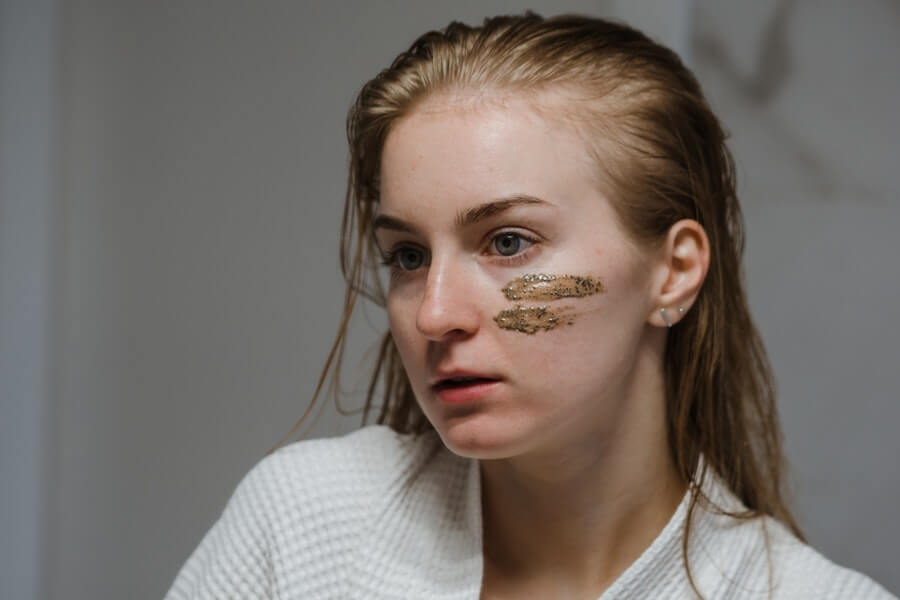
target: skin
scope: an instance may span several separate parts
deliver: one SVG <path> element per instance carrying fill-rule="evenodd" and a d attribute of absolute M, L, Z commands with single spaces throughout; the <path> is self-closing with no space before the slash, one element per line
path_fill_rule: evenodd
<path fill-rule="evenodd" d="M 499 96 L 487 99 L 482 95 L 472 102 L 460 103 L 458 98 L 433 98 L 393 125 L 385 145 L 381 170 L 381 212 L 393 225 L 376 229 L 377 244 L 385 252 L 405 248 L 409 254 L 393 265 L 387 305 L 390 328 L 417 400 L 447 447 L 462 456 L 480 459 L 484 534 L 484 575 L 482 597 L 597 597 L 647 548 L 670 518 L 687 489 L 675 470 L 667 448 L 664 403 L 663 353 L 667 330 L 658 309 L 665 306 L 672 321 L 680 320 L 679 305 L 689 311 L 709 266 L 708 242 L 701 226 L 689 219 L 675 224 L 661 244 L 648 249 L 634 241 L 620 225 L 584 140 L 567 126 L 547 119 L 534 106 L 562 98 Z M 515 305 L 540 306 L 541 301 L 509 301 L 502 290 L 511 281 L 528 273 L 572 274 L 602 281 L 603 292 L 562 300 L 578 316 L 571 324 L 529 334 L 499 327 L 493 317 Z M 467 368 L 502 379 L 487 396 L 465 406 L 444 405 L 429 386 L 439 369 Z M 542 201 L 510 206 L 482 220 L 459 227 L 458 215 L 496 200 L 523 197 Z M 505 232 L 529 237 L 509 260 L 493 244 Z"/>

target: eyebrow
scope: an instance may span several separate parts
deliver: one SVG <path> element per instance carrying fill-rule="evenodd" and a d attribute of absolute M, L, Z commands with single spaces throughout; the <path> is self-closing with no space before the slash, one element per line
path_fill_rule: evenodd
<path fill-rule="evenodd" d="M 547 201 L 528 195 L 516 195 L 495 200 L 458 212 L 455 221 L 455 227 L 460 228 L 472 225 L 486 219 L 509 210 L 514 207 L 524 205 L 550 205 Z M 373 232 L 382 229 L 413 233 L 417 230 L 411 225 L 400 219 L 386 215 L 378 215 L 373 221 Z"/>

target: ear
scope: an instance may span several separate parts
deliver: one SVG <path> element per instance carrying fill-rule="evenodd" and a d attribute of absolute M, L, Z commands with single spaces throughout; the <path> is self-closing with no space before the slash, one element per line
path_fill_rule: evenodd
<path fill-rule="evenodd" d="M 656 303 L 648 318 L 649 322 L 655 326 L 666 327 L 674 324 L 681 320 L 694 303 L 708 271 L 710 256 L 709 241 L 704 229 L 696 220 L 685 219 L 672 224 L 659 255 L 658 270 L 654 292 Z"/>

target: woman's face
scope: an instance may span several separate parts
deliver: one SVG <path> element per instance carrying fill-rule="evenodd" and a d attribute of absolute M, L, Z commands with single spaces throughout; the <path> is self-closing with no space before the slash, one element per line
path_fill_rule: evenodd
<path fill-rule="evenodd" d="M 640 392 L 645 350 L 662 332 L 647 321 L 655 307 L 652 293 L 656 262 L 653 255 L 632 241 L 618 222 L 608 199 L 601 193 L 594 156 L 569 126 L 544 118 L 524 101 L 512 100 L 458 108 L 432 100 L 395 124 L 385 143 L 381 168 L 381 202 L 374 229 L 379 248 L 392 262 L 387 308 L 391 331 L 418 403 L 447 446 L 460 455 L 481 458 L 505 458 L 587 440 L 614 433 L 629 413 L 629 398 Z"/>

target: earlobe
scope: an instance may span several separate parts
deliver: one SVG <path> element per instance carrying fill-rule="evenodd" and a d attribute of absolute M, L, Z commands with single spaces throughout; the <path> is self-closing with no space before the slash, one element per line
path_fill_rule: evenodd
<path fill-rule="evenodd" d="M 665 307 L 660 307 L 660 312 L 667 328 L 671 328 L 675 324 L 669 316 L 667 312 Z M 682 306 L 678 306 L 678 311 L 679 319 L 687 310 Z"/>

